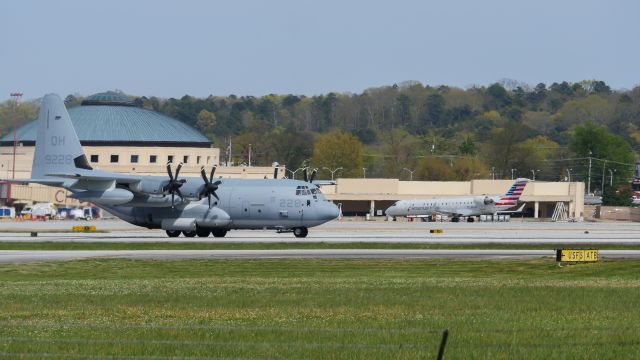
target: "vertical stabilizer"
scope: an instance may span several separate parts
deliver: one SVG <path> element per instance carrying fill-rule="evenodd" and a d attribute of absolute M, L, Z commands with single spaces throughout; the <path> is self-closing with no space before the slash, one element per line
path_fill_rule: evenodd
<path fill-rule="evenodd" d="M 529 179 L 523 178 L 518 178 L 504 195 L 500 197 L 496 204 L 496 205 L 501 206 L 515 206 L 517 203 Z"/>
<path fill-rule="evenodd" d="M 39 111 L 38 126 L 31 178 L 36 179 L 46 178 L 48 174 L 73 172 L 77 169 L 91 169 L 85 156 L 69 115 L 61 98 L 55 94 L 49 94 L 44 97 Z"/>

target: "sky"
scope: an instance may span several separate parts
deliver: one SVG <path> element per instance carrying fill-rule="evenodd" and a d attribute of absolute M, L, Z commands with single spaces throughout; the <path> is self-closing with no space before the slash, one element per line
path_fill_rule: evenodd
<path fill-rule="evenodd" d="M 630 89 L 640 84 L 640 1 L 545 0 L 527 1 L 501 0 L 395 1 L 295 0 L 174 1 L 156 0 L 95 1 L 79 0 L 1 0 L 0 5 L 0 101 L 8 99 L 11 92 L 21 91 L 24 99 L 38 98 L 47 93 L 90 95 L 99 92 L 117 89 L 129 94 L 162 97 L 247 95 L 284 94 L 315 95 L 333 92 L 359 93 L 368 88 L 414 80 L 426 85 L 445 85 L 463 87 L 488 85 L 502 79 L 512 79 L 531 84 L 601 79 L 615 89 Z"/>

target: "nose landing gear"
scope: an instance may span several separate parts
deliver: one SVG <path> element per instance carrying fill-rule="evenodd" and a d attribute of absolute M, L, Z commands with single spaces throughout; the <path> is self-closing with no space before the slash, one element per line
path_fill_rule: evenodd
<path fill-rule="evenodd" d="M 294 236 L 298 238 L 303 238 L 307 236 L 308 234 L 308 229 L 305 227 L 298 227 L 293 229 Z"/>

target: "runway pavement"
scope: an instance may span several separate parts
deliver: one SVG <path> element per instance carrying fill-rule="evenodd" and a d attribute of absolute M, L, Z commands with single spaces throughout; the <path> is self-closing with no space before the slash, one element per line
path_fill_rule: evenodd
<path fill-rule="evenodd" d="M 75 242 L 213 242 L 320 242 L 333 243 L 356 242 L 425 243 L 475 244 L 494 243 L 524 243 L 528 244 L 565 243 L 640 244 L 640 224 L 625 222 L 574 223 L 532 222 L 515 221 L 507 223 L 449 223 L 334 221 L 321 226 L 309 229 L 309 237 L 302 239 L 296 238 L 290 233 L 277 234 L 274 230 L 248 230 L 230 231 L 224 239 L 211 237 L 203 238 L 167 237 L 164 231 L 139 228 L 121 221 L 96 221 L 92 222 L 50 221 L 48 222 L 22 222 L 18 223 L 4 222 L 0 223 L 0 241 L 8 242 L 13 241 L 26 242 L 30 241 Z M 68 233 L 73 225 L 96 225 L 97 229 L 107 232 L 87 233 Z M 429 229 L 443 229 L 443 234 L 430 234 Z M 32 237 L 30 232 L 38 232 L 37 237 Z"/>

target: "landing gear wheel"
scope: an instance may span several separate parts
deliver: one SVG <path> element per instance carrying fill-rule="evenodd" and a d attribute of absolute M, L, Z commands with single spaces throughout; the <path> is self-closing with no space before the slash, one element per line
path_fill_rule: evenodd
<path fill-rule="evenodd" d="M 178 237 L 181 233 L 181 231 L 177 230 L 166 230 L 166 234 L 170 237 Z"/>
<path fill-rule="evenodd" d="M 186 237 L 195 237 L 197 233 L 194 229 L 193 231 L 183 231 L 183 235 Z"/>
<path fill-rule="evenodd" d="M 454 217 L 451 219 L 451 223 L 452 222 L 456 223 L 460 221 L 460 218 L 458 217 Z"/>
<path fill-rule="evenodd" d="M 227 230 L 225 229 L 214 229 L 210 232 L 212 233 L 214 237 L 225 237 Z"/>
<path fill-rule="evenodd" d="M 471 223 L 475 222 L 475 218 L 471 216 L 467 218 L 467 222 Z"/>
<path fill-rule="evenodd" d="M 299 227 L 293 229 L 294 236 L 298 238 L 302 238 L 306 237 L 308 233 L 308 229 L 305 227 Z"/>
<path fill-rule="evenodd" d="M 196 231 L 197 236 L 200 237 L 208 237 L 211 233 L 212 232 L 208 229 L 200 228 L 199 227 Z"/>

